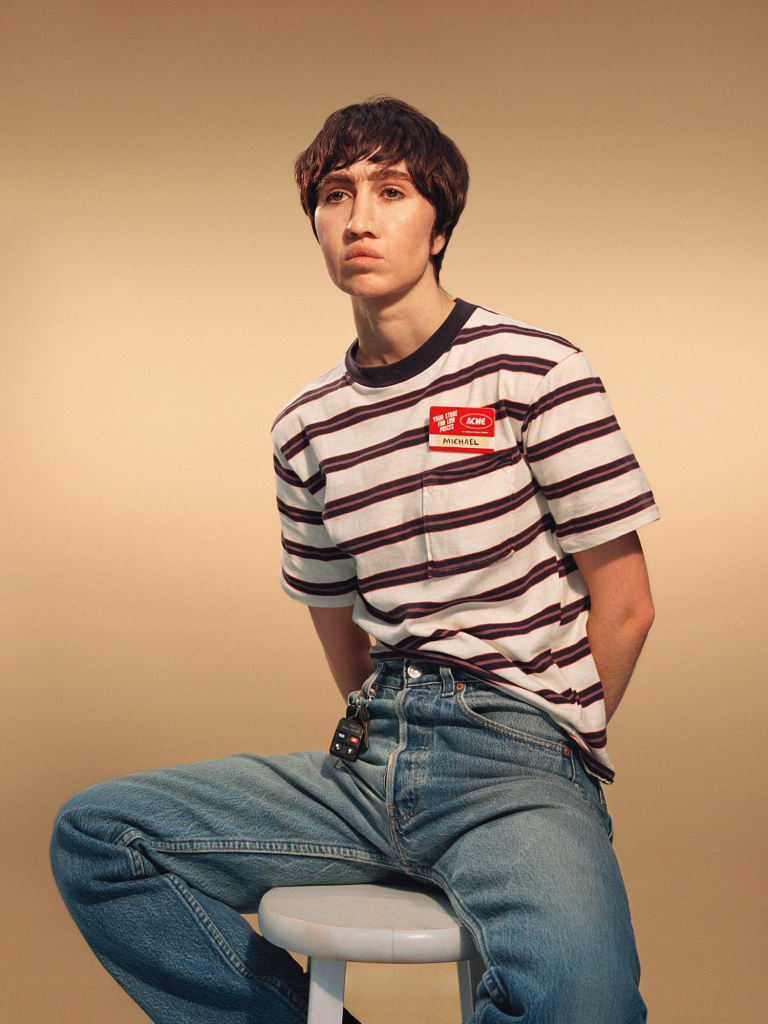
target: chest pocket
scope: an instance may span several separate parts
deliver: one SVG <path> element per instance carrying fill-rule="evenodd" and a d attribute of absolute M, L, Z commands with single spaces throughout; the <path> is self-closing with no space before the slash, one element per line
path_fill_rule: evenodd
<path fill-rule="evenodd" d="M 422 507 L 427 556 L 427 576 L 444 576 L 480 569 L 513 554 L 515 538 L 515 515 L 517 475 L 513 449 L 445 463 L 425 471 L 422 478 Z"/>

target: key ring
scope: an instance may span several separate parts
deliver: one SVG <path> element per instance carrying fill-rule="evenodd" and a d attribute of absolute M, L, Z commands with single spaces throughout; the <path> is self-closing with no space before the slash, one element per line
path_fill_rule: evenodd
<path fill-rule="evenodd" d="M 357 695 L 352 699 L 348 699 L 347 707 L 355 709 L 351 712 L 351 717 L 358 717 L 362 722 L 370 718 L 370 712 L 368 708 L 371 699 L 370 695 L 365 697 L 362 690 L 352 691 Z"/>

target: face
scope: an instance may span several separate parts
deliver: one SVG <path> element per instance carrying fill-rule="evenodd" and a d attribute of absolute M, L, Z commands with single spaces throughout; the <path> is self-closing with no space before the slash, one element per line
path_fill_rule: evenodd
<path fill-rule="evenodd" d="M 429 257 L 438 253 L 444 245 L 444 235 L 429 239 L 436 214 L 433 205 L 417 190 L 410 177 L 404 159 L 389 168 L 366 159 L 341 170 L 329 172 L 321 182 L 315 212 L 315 228 L 330 277 L 341 290 L 355 297 L 374 299 L 405 293 L 422 281 L 436 285 Z M 364 248 L 372 255 L 354 257 L 355 249 Z"/>

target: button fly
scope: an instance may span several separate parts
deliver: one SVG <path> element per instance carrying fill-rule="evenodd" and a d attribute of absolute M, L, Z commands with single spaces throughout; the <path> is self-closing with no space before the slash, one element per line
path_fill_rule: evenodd
<path fill-rule="evenodd" d="M 407 669 L 407 674 L 412 678 L 416 678 L 422 675 L 421 669 L 414 665 L 409 665 Z"/>

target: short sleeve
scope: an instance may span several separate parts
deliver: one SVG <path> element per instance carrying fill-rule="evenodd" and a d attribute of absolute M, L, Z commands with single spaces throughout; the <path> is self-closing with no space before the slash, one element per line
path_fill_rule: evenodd
<path fill-rule="evenodd" d="M 282 588 L 291 598 L 306 605 L 321 607 L 340 607 L 354 605 L 357 594 L 356 560 L 334 546 L 323 523 L 321 506 L 294 471 L 273 439 L 273 458 L 275 473 L 277 505 L 281 527 L 282 554 L 279 581 Z"/>
<path fill-rule="evenodd" d="M 527 409 L 521 430 L 524 456 L 547 501 L 555 523 L 554 530 L 563 551 L 574 552 L 600 545 L 660 518 L 659 510 L 648 482 L 617 420 L 609 398 L 593 364 L 583 351 L 579 350 L 567 356 L 548 371 L 539 383 Z"/>

